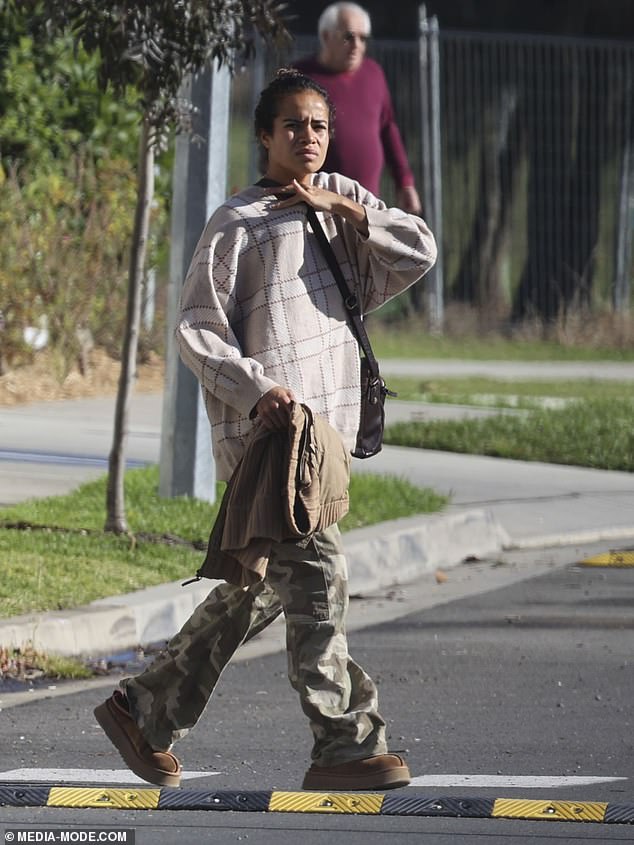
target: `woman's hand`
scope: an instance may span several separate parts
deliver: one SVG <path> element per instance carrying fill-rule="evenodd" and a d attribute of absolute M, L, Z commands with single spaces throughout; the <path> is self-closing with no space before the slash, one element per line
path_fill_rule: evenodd
<path fill-rule="evenodd" d="M 276 386 L 263 395 L 258 401 L 255 406 L 256 413 L 261 420 L 264 427 L 270 430 L 283 430 L 289 427 L 291 404 L 295 401 L 295 397 L 290 389 L 279 386 Z"/>
<path fill-rule="evenodd" d="M 320 187 L 311 185 L 304 185 L 295 179 L 291 184 L 276 189 L 275 194 L 290 194 L 290 196 L 275 203 L 273 207 L 279 209 L 286 208 L 304 202 L 316 210 L 328 212 L 339 215 L 352 225 L 363 235 L 368 236 L 368 227 L 366 213 L 364 207 L 355 201 L 336 193 Z"/>

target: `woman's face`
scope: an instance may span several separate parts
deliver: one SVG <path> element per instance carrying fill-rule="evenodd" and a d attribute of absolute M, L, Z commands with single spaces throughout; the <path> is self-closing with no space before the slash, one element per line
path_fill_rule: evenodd
<path fill-rule="evenodd" d="M 329 140 L 329 113 L 327 104 L 317 92 L 307 90 L 286 95 L 279 103 L 278 113 L 274 120 L 272 132 L 268 133 L 263 130 L 260 135 L 260 139 L 268 154 L 267 177 L 283 184 L 288 184 L 295 178 L 301 183 L 309 183 L 311 175 L 321 169 L 327 152 Z"/>

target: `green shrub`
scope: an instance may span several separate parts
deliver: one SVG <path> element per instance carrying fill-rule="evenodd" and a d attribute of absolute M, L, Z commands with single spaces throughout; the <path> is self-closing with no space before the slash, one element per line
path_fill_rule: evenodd
<path fill-rule="evenodd" d="M 127 296 L 128 252 L 136 204 L 136 171 L 139 130 L 138 94 L 131 89 L 123 96 L 115 96 L 112 90 L 100 91 L 97 83 L 98 57 L 87 55 L 69 35 L 37 46 L 17 27 L 0 49 L 0 305 L 4 326 L 0 351 L 0 368 L 27 362 L 32 352 L 22 336 L 27 325 L 46 330 L 57 365 L 57 375 L 61 380 L 82 355 L 87 341 L 102 346 L 115 356 L 120 352 Z M 155 198 L 148 266 L 165 265 L 165 229 L 168 171 L 161 173 Z M 149 339 L 153 349 L 157 338 Z"/>
<path fill-rule="evenodd" d="M 67 165 L 37 173 L 23 172 L 20 179 L 14 171 L 5 180 L 0 197 L 0 296 L 5 324 L 3 342 L 4 363 L 21 362 L 27 353 L 23 337 L 23 329 L 28 325 L 46 328 L 59 365 L 59 374 L 62 378 L 81 354 L 82 331 L 91 333 L 99 344 L 119 346 L 126 300 L 128 260 L 127 256 L 135 199 L 135 178 L 131 166 L 125 161 L 105 160 L 98 165 L 77 155 Z"/>

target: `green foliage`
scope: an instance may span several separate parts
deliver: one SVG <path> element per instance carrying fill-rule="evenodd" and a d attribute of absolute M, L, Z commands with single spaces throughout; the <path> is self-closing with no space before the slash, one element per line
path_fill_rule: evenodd
<path fill-rule="evenodd" d="M 579 401 L 557 410 L 538 410 L 519 415 L 502 414 L 482 419 L 467 419 L 393 424 L 386 431 L 385 442 L 394 445 L 476 454 L 527 461 L 537 461 L 629 472 L 634 472 L 634 430 L 632 426 L 634 415 L 634 399 Z"/>
<path fill-rule="evenodd" d="M 286 39 L 287 33 L 281 17 L 282 5 L 276 0 L 140 0 L 134 3 L 116 0 L 42 0 L 41 4 L 32 0 L 32 4 L 42 9 L 39 20 L 41 34 L 43 23 L 60 31 L 70 30 L 89 53 L 99 55 L 99 79 L 102 90 L 112 85 L 116 91 L 126 91 L 131 85 L 139 93 L 144 117 L 160 132 L 171 124 L 186 126 L 191 109 L 181 96 L 182 83 L 187 76 L 199 71 L 212 61 L 233 67 L 240 57 L 251 54 L 256 31 L 269 40 Z"/>
<path fill-rule="evenodd" d="M 135 162 L 139 135 L 138 99 L 132 88 L 122 97 L 114 94 L 112 88 L 100 91 L 96 83 L 100 57 L 88 55 L 68 34 L 36 44 L 31 37 L 23 35 L 7 49 L 0 71 L 0 155 L 5 171 L 12 166 L 56 167 L 80 151 L 93 159 L 122 157 Z"/>
<path fill-rule="evenodd" d="M 184 77 L 212 59 L 229 63 L 251 49 L 254 32 L 276 38 L 285 32 L 278 6 L 270 0 L 201 0 L 130 3 L 80 0 L 23 0 L 19 3 L 0 0 L 0 23 L 4 35 L 0 48 L 0 299 L 5 325 L 0 364 L 19 363 L 26 355 L 22 334 L 25 326 L 46 324 L 62 377 L 81 351 L 77 330 L 90 330 L 96 342 L 114 351 L 125 332 L 126 279 L 135 205 L 135 177 L 142 115 L 161 131 L 188 114 L 179 92 Z M 147 266 L 166 266 L 165 229 L 171 167 L 168 158 L 159 172 Z"/>
<path fill-rule="evenodd" d="M 3 355 L 6 362 L 19 361 L 24 355 L 23 330 L 25 326 L 45 324 L 50 336 L 50 344 L 58 356 L 61 378 L 80 355 L 83 335 L 88 331 L 102 346 L 118 347 L 126 301 L 127 255 L 136 188 L 134 171 L 126 160 L 102 160 L 99 164 L 78 155 L 55 168 L 22 172 L 22 180 L 12 171 L 0 190 L 0 294 L 4 315 Z"/>
<path fill-rule="evenodd" d="M 0 54 L 0 303 L 5 324 L 2 347 L 2 366 L 21 363 L 29 354 L 22 337 L 25 326 L 45 326 L 58 363 L 58 375 L 62 378 L 80 355 L 87 335 L 112 352 L 120 348 L 127 294 L 128 255 L 136 197 L 136 164 L 139 135 L 139 97 L 131 87 L 116 96 L 112 88 L 98 89 L 99 55 L 89 55 L 69 34 L 37 41 L 26 34 L 26 22 L 3 6 L 0 15 L 8 37 Z M 150 262 L 165 264 L 164 236 L 167 178 L 163 178 L 154 206 Z"/>

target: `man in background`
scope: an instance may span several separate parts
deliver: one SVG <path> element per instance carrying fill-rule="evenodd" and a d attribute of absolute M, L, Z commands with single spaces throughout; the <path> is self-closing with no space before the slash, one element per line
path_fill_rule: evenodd
<path fill-rule="evenodd" d="M 337 172 L 354 179 L 379 197 L 381 174 L 385 162 L 388 166 L 396 186 L 396 204 L 408 213 L 421 214 L 421 204 L 400 132 L 396 123 L 392 101 L 385 76 L 379 64 L 366 56 L 367 43 L 371 33 L 371 20 L 367 11 L 355 3 L 338 2 L 328 6 L 321 14 L 318 24 L 320 50 L 317 56 L 301 59 L 293 64 L 298 70 L 314 79 L 327 90 L 336 110 L 335 135 L 331 141 L 324 167 L 325 172 Z"/>

